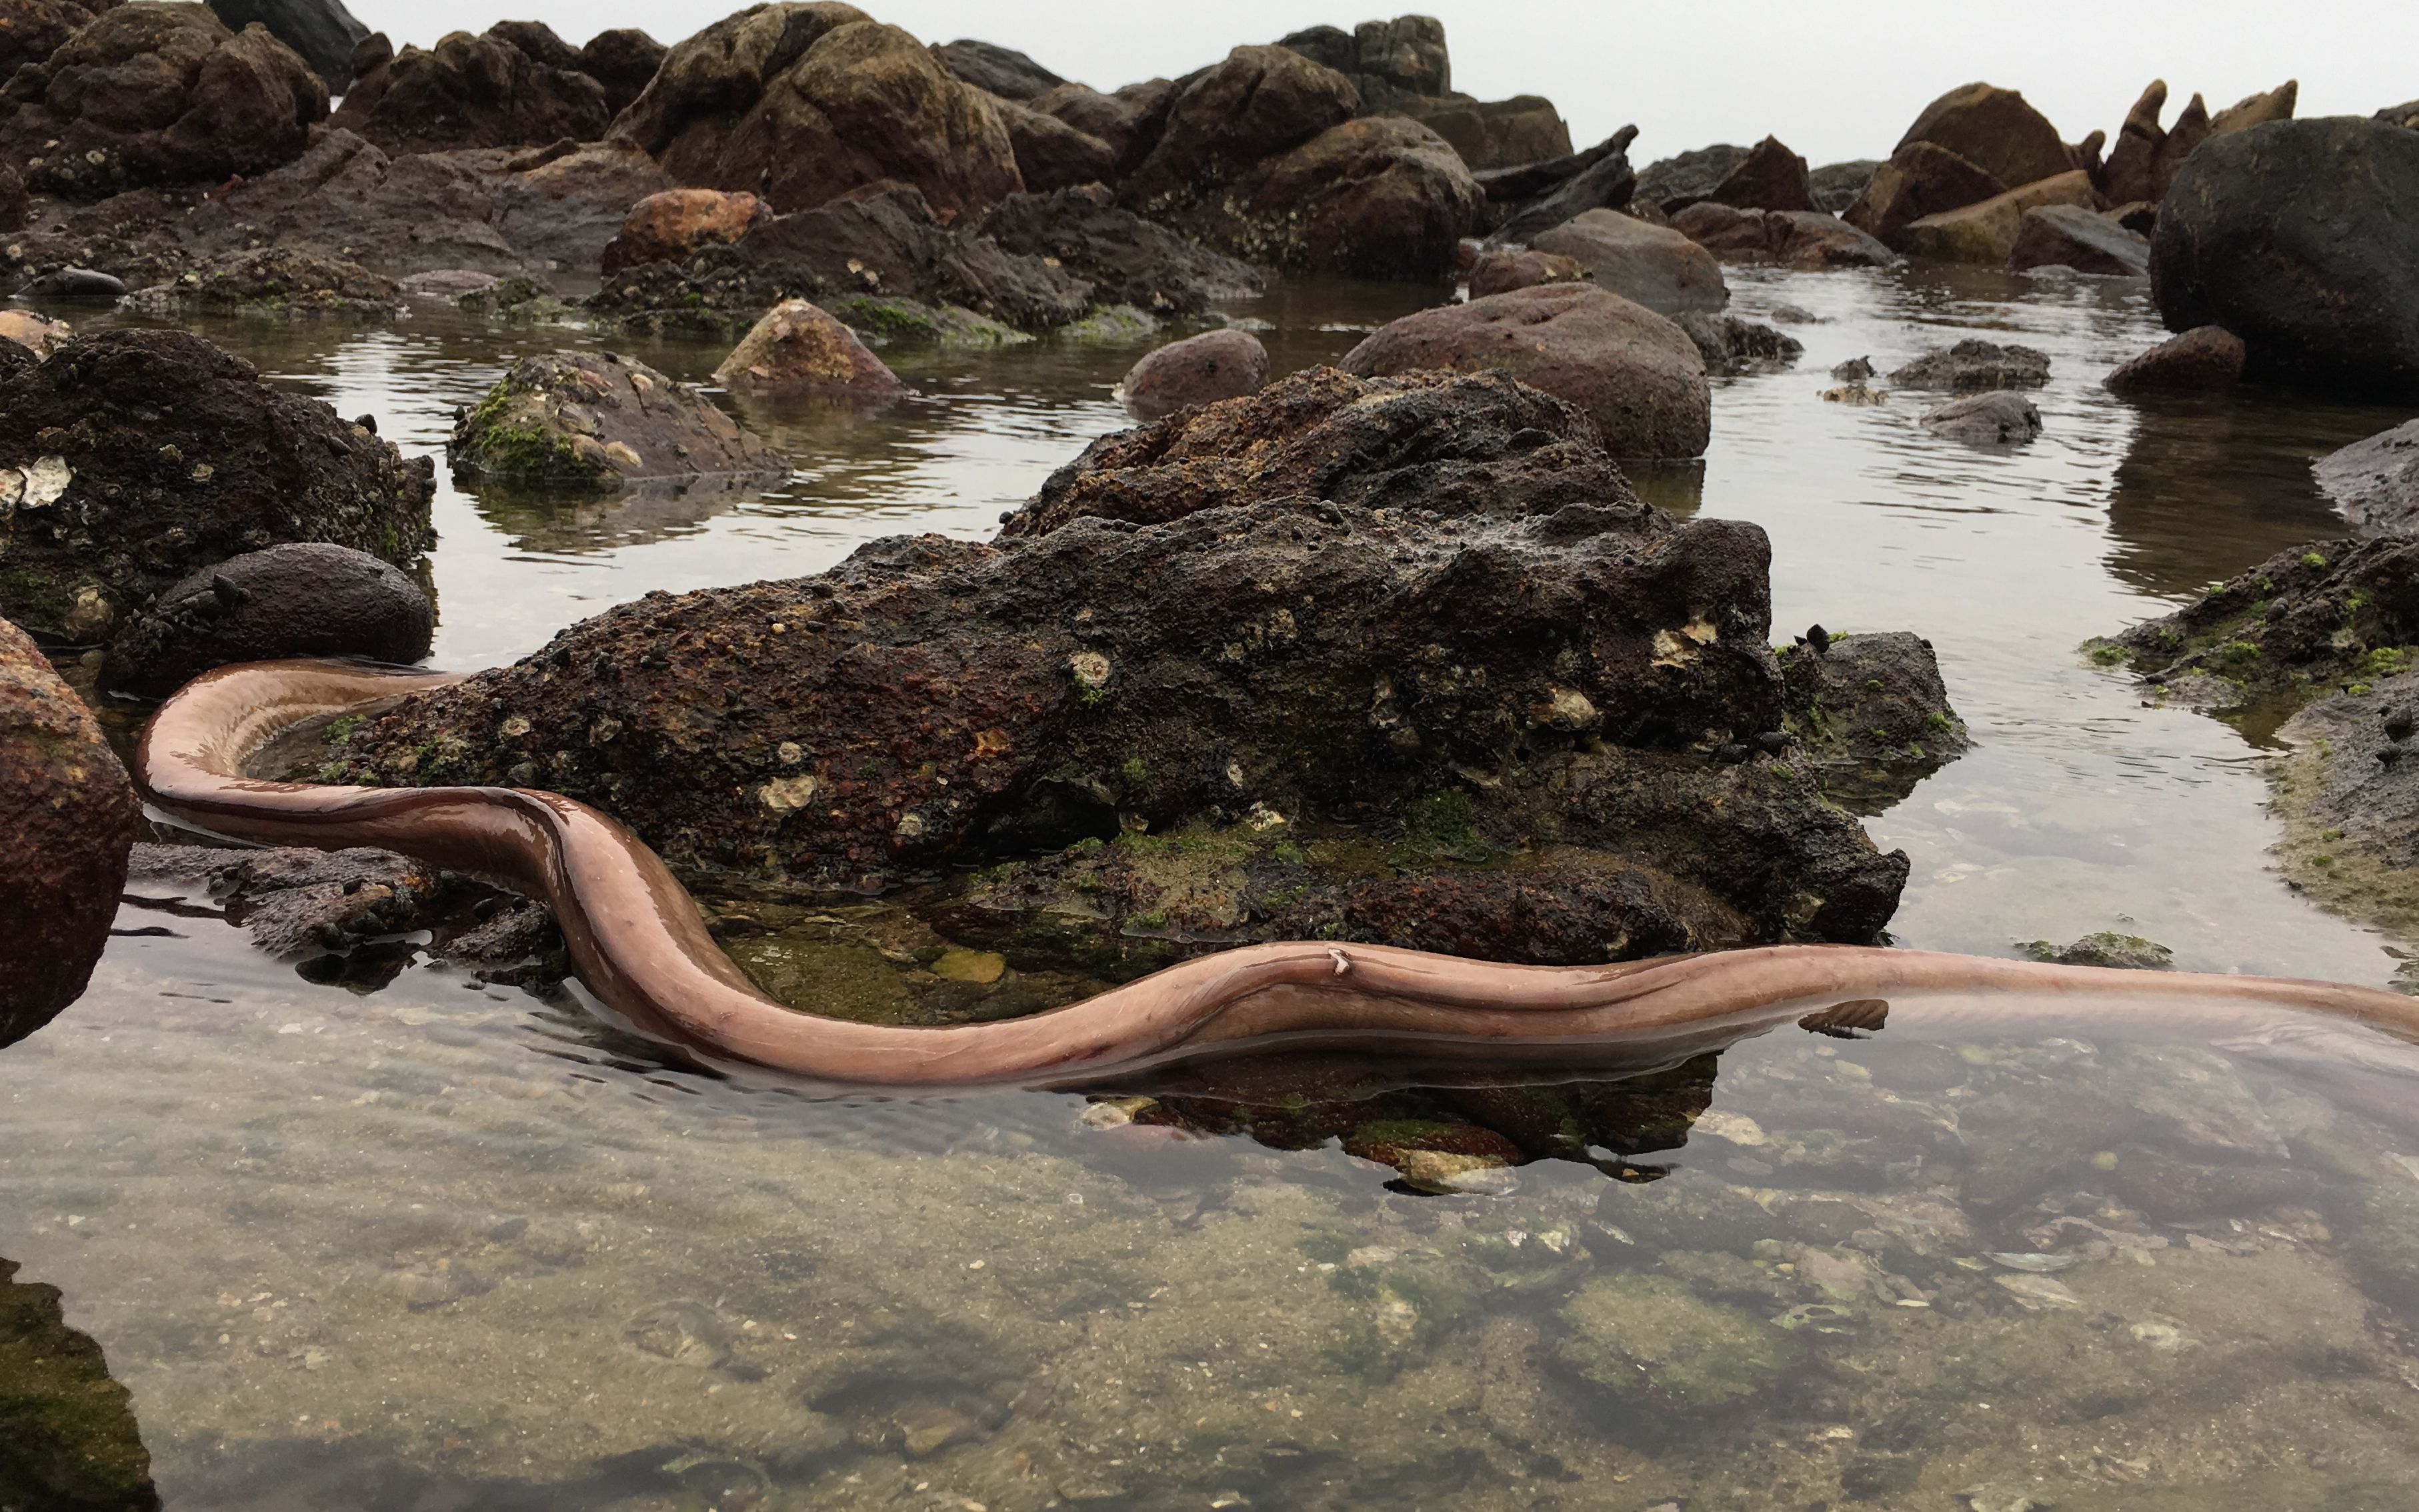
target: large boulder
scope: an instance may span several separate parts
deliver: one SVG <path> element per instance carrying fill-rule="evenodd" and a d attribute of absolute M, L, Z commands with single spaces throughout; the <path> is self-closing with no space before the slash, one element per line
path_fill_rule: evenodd
<path fill-rule="evenodd" d="M 604 249 L 600 269 L 608 278 L 626 268 L 659 262 L 683 262 L 704 247 L 737 241 L 770 213 L 770 208 L 751 193 L 691 189 L 667 191 L 648 196 L 631 208 L 619 233 Z"/>
<path fill-rule="evenodd" d="M 479 37 L 458 31 L 442 38 L 432 51 L 410 46 L 352 85 L 331 121 L 393 154 L 445 151 L 463 148 L 536 147 L 563 140 L 591 141 L 602 136 L 612 119 L 605 86 L 578 68 L 578 54 L 549 30 L 535 23 L 506 23 Z"/>
<path fill-rule="evenodd" d="M 2097 202 L 2088 173 L 2078 169 L 2057 177 L 2038 180 L 1973 206 L 1924 217 L 1904 228 L 1903 246 L 1910 255 L 1945 261 L 2002 267 L 2008 265 L 2031 211 L 2049 206 L 2069 206 L 2089 210 Z"/>
<path fill-rule="evenodd" d="M 1975 164 L 2011 189 L 2072 172 L 2080 165 L 2054 126 L 2016 92 L 1977 82 L 1949 92 L 1925 109 L 1899 144 L 1900 150 L 1919 141 L 1934 144 Z"/>
<path fill-rule="evenodd" d="M 1769 135 L 1748 151 L 1706 197 L 1716 203 L 1744 209 L 1792 212 L 1811 212 L 1817 210 L 1809 166 L 1807 161 Z"/>
<path fill-rule="evenodd" d="M 421 588 L 394 565 L 363 552 L 324 544 L 292 544 L 239 556 L 203 569 L 167 590 L 119 630 L 107 650 L 100 682 L 111 692 L 162 699 L 204 671 L 225 665 L 301 656 L 356 656 L 400 666 L 418 662 L 429 654 L 435 626 L 434 608 Z"/>
<path fill-rule="evenodd" d="M 28 188 L 74 200 L 90 200 L 144 184 L 217 184 L 234 176 L 264 173 L 302 154 L 314 125 L 329 115 L 328 87 L 303 60 L 262 26 L 231 33 L 206 6 L 135 2 L 106 11 L 39 64 L 22 69 L 5 86 L 10 112 L 0 127 L 0 159 L 20 169 Z"/>
<path fill-rule="evenodd" d="M 776 452 L 741 427 L 698 392 L 633 359 L 593 351 L 564 351 L 524 358 L 475 405 L 460 411 L 448 445 L 448 456 L 457 474 L 516 486 L 609 491 L 633 483 L 686 483 L 706 475 L 774 474 L 787 470 Z"/>
<path fill-rule="evenodd" d="M 2188 160 L 2163 207 L 2151 250 L 2153 295 L 2170 330 L 2219 323 L 2244 340 L 2253 375 L 2377 392 L 2419 391 L 2419 134 L 2372 120 L 2335 118 L 2273 122 L 2211 140 Z"/>
<path fill-rule="evenodd" d="M 1346 77 L 1284 47 L 1238 47 L 1224 61 L 1185 82 L 1169 106 L 1156 144 L 1120 188 L 1125 204 L 1153 215 L 1188 208 L 1216 196 L 1261 164 L 1356 116 L 1362 104 L 1357 91 Z"/>
<path fill-rule="evenodd" d="M 2064 267 L 2084 274 L 2119 277 L 2148 277 L 2149 239 L 2083 205 L 2050 205 L 2028 210 L 2010 253 L 2008 267 L 2019 271 L 2049 267 Z"/>
<path fill-rule="evenodd" d="M 1007 128 L 1025 188 L 1036 193 L 1092 183 L 1107 183 L 1115 178 L 1118 154 L 1110 144 L 1055 116 L 1012 100 L 1000 100 L 994 105 Z"/>
<path fill-rule="evenodd" d="M 2207 141 L 2273 120 L 2291 119 L 2298 103 L 2298 84 L 2290 81 L 2269 93 L 2252 96 L 2212 117 L 2200 96 L 2195 95 L 2170 129 L 2160 124 L 2169 91 L 2164 81 L 2153 81 L 2131 110 L 2097 177 L 2103 198 L 2113 205 L 2163 202 L 2186 161 Z"/>
<path fill-rule="evenodd" d="M 100 14 L 115 8 L 124 0 L 0 0 L 0 85 L 13 76 L 22 65 L 45 63 L 55 51 Z"/>
<path fill-rule="evenodd" d="M 172 331 L 120 330 L 82 337 L 41 364 L 0 376 L 0 494 L 13 505 L 0 517 L 0 611 L 36 633 L 81 643 L 99 643 L 164 590 L 200 568 L 284 542 L 313 541 L 354 548 L 408 567 L 431 545 L 432 472 L 426 460 L 406 460 L 393 447 L 328 408 L 264 383 L 254 367 L 197 337 Z"/>
<path fill-rule="evenodd" d="M 2356 530 L 2368 534 L 2419 534 L 2419 421 L 2413 421 L 2331 454 L 2316 462 L 2313 472 L 2320 490 L 2335 504 Z"/>
<path fill-rule="evenodd" d="M 1576 412 L 1504 383 L 1422 384 L 1427 436 L 1394 431 L 1379 468 L 1408 452 L 1466 459 L 1459 391 L 1492 419 L 1507 401 L 1540 408 L 1564 441 L 1518 440 L 1533 464 L 1551 446 L 1610 494 L 1533 515 L 1488 494 L 1460 497 L 1484 512 L 1443 515 L 1410 506 L 1430 489 L 1416 471 L 1397 472 L 1387 510 L 1304 497 L 1292 476 L 1151 525 L 1077 514 L 1048 532 L 991 547 L 928 537 L 875 543 L 819 578 L 642 600 L 573 629 L 527 662 L 411 701 L 351 736 L 340 775 L 391 784 L 532 779 L 605 806 L 699 881 L 718 873 L 751 889 L 879 888 L 951 869 L 1104 840 L 1134 852 L 1306 872 L 1322 825 L 1356 825 L 1401 856 L 1377 874 L 1437 874 L 1491 926 L 1391 937 L 1432 945 L 1510 933 L 1526 884 L 1504 860 L 1532 840 L 1558 854 L 1666 879 L 1711 939 L 1872 939 L 1893 908 L 1907 863 L 1875 853 L 1853 819 L 1822 801 L 1811 769 L 1742 747 L 1738 763 L 1709 760 L 1706 749 L 1779 733 L 1785 697 L 1768 636 L 1768 544 L 1754 526 L 1673 520 L 1631 497 Z M 1288 447 L 1306 392 L 1293 381 L 1148 428 L 1162 439 L 1205 424 Z M 1588 948 L 1600 960 L 1670 947 L 1670 931 L 1632 938 L 1611 930 Z M 1353 494 L 1354 459 L 1327 456 L 1331 487 Z"/>
<path fill-rule="evenodd" d="M 715 380 L 732 393 L 807 398 L 870 408 L 895 401 L 909 392 L 887 366 L 845 324 L 805 300 L 789 300 L 770 310 L 715 371 Z"/>
<path fill-rule="evenodd" d="M 1472 171 L 1510 167 L 1566 155 L 1572 150 L 1567 126 L 1549 100 L 1533 95 L 1486 102 L 1453 88 L 1451 62 L 1443 24 L 1432 17 L 1410 15 L 1362 23 L 1350 34 L 1333 26 L 1317 26 L 1284 38 L 1279 44 L 1343 75 L 1354 85 L 1365 115 L 1404 116 L 1420 122 L 1446 140 Z"/>
<path fill-rule="evenodd" d="M 988 95 L 958 79 L 907 32 L 872 22 L 851 5 L 816 3 L 760 5 L 728 18 L 672 48 L 648 88 L 613 125 L 612 134 L 653 152 L 684 186 L 752 191 L 784 213 L 821 205 L 847 192 L 891 179 L 917 187 L 945 223 L 972 214 L 1024 187 L 1008 131 Z"/>
<path fill-rule="evenodd" d="M 1119 386 L 1126 404 L 1141 418 L 1152 421 L 1183 409 L 1256 393 L 1268 381 L 1271 359 L 1265 346 L 1249 332 L 1230 329 L 1207 332 L 1156 348 L 1132 366 Z"/>
<path fill-rule="evenodd" d="M 2166 392 L 2222 392 L 2233 388 L 2243 378 L 2248 352 L 2242 340 L 2221 327 L 2208 326 L 2188 331 L 2126 362 L 2103 380 L 2108 391 L 2122 395 Z"/>
<path fill-rule="evenodd" d="M 948 44 L 934 44 L 932 51 L 942 66 L 957 78 L 995 97 L 1026 103 L 1068 83 L 1025 54 L 995 44 L 978 40 L 963 39 Z"/>
<path fill-rule="evenodd" d="M 642 29 L 615 27 L 595 35 L 579 50 L 576 66 L 605 87 L 609 111 L 615 116 L 634 103 L 659 70 L 670 50 Z"/>
<path fill-rule="evenodd" d="M 1587 411 L 1614 455 L 1649 459 L 1694 457 L 1703 455 L 1711 436 L 1710 391 L 1702 354 L 1687 334 L 1655 312 L 1594 284 L 1542 285 L 1404 316 L 1364 340 L 1339 365 L 1360 377 L 1391 377 L 1421 371 L 1503 372 Z"/>
<path fill-rule="evenodd" d="M 10 922 L 0 979 L 0 1046 L 12 1044 L 46 1025 L 84 992 L 115 919 L 140 810 L 131 783 L 86 705 L 62 682 L 38 646 L 18 626 L 0 619 L 0 832 L 8 836 L 8 866 L 0 869 L 0 904 Z"/>
<path fill-rule="evenodd" d="M 371 36 L 370 29 L 355 17 L 341 0 L 208 0 L 210 9 L 232 30 L 239 32 L 254 23 L 262 24 L 300 57 L 318 74 L 332 94 L 343 94 L 353 83 L 352 56 L 356 49 Z"/>
<path fill-rule="evenodd" d="M 1901 259 L 1887 247 L 1837 217 L 1818 212 L 1739 209 L 1708 199 L 1687 208 L 1673 218 L 1672 227 L 1725 261 L 1765 263 L 1804 270 L 1890 266 Z"/>
<path fill-rule="evenodd" d="M 1654 225 L 1612 209 L 1591 210 L 1532 239 L 1534 249 L 1571 257 L 1583 265 L 1598 285 L 1659 314 L 1673 315 L 1690 311 L 1718 311 L 1729 304 L 1729 291 L 1716 257 L 1687 236 L 1672 228 Z"/>
<path fill-rule="evenodd" d="M 1906 252 L 1905 230 L 1918 220 L 1990 200 L 2007 192 L 2007 185 L 1984 169 L 1947 148 L 1925 141 L 1902 147 L 1872 175 L 1859 197 L 1843 214 L 1844 221 L 1896 251 Z"/>
<path fill-rule="evenodd" d="M 1379 278 L 1439 279 L 1453 270 L 1457 246 L 1476 228 L 1483 195 L 1455 149 L 1427 128 L 1401 117 L 1370 117 L 1338 125 L 1265 164 L 1249 179 L 1248 196 L 1198 206 L 1177 221 L 1204 240 L 1249 259 L 1313 274 Z"/>
<path fill-rule="evenodd" d="M 1156 147 L 1180 87 L 1171 80 L 1154 79 L 1104 94 L 1079 84 L 1065 84 L 1028 102 L 1031 107 L 1108 145 L 1115 155 L 1115 176 L 1120 178 L 1132 171 Z"/>

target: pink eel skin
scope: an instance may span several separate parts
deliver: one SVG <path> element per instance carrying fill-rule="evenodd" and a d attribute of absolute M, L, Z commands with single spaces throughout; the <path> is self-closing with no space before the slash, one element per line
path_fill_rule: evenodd
<path fill-rule="evenodd" d="M 160 708 L 142 740 L 136 775 L 155 808 L 184 825 L 239 841 L 323 848 L 385 847 L 438 867 L 492 877 L 547 901 L 558 919 L 580 980 L 612 1011 L 644 1032 L 700 1052 L 836 1083 L 901 1087 L 1074 1086 L 1177 1062 L 1291 1047 L 1362 1050 L 1457 1063 L 1593 1066 L 1667 1058 L 1850 1003 L 1887 999 L 1889 1024 L 1950 1032 L 2077 1033 L 2134 1019 L 2172 1034 L 2291 1036 L 2315 1020 L 2419 1041 L 2419 1002 L 2389 992 L 2320 982 L 2103 970 L 1881 949 L 1796 946 L 1563 969 L 1483 963 L 1384 947 L 1303 943 L 1236 948 L 1025 1020 L 931 1028 L 867 1025 L 803 1013 L 764 996 L 714 943 L 687 892 L 649 847 L 605 813 L 557 794 L 503 788 L 377 789 L 268 781 L 246 776 L 246 765 L 270 740 L 308 720 L 374 708 L 459 678 L 352 663 L 290 661 L 227 668 L 198 678 Z"/>

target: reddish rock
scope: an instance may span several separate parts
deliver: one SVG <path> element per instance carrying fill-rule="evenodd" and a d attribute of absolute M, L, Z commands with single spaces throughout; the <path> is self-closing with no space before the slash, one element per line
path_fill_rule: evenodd
<path fill-rule="evenodd" d="M 861 406 L 886 404 L 904 396 L 909 391 L 846 324 L 806 300 L 789 300 L 768 311 L 714 373 L 716 381 L 734 393 L 835 400 Z"/>
<path fill-rule="evenodd" d="M 750 193 L 687 189 L 655 193 L 632 207 L 619 235 L 605 247 L 601 270 L 608 277 L 624 269 L 657 262 L 681 263 L 705 246 L 737 241 L 771 212 L 762 200 Z"/>
<path fill-rule="evenodd" d="M 1900 260 L 1887 247 L 1835 216 L 1819 212 L 1742 210 L 1708 200 L 1686 208 L 1673 218 L 1672 227 L 1725 261 L 1767 262 L 1804 270 L 1887 266 Z"/>
<path fill-rule="evenodd" d="M 1580 284 L 1540 285 L 1415 314 L 1397 320 L 1363 341 L 1338 364 L 1356 377 L 1388 377 L 1422 371 L 1501 372 L 1579 407 L 1595 422 L 1607 447 L 1615 456 L 1656 459 L 1701 456 L 1710 440 L 1710 392 L 1702 353 L 1689 336 L 1670 320 L 1601 286 Z"/>
<path fill-rule="evenodd" d="M 45 360 L 73 338 L 73 329 L 67 323 L 23 309 L 0 309 L 0 337 L 30 352 L 38 359 Z"/>
<path fill-rule="evenodd" d="M 2127 362 L 2109 375 L 2104 385 L 2114 393 L 2128 394 L 2156 392 L 2205 392 L 2230 389 L 2242 380 L 2248 358 L 2244 342 L 2220 326 L 2204 326 L 2183 332 Z"/>
<path fill-rule="evenodd" d="M 1905 228 L 1919 220 L 1991 199 L 2007 192 L 2007 186 L 1984 169 L 1947 148 L 1931 143 L 1918 143 L 1900 148 L 1889 161 L 1875 171 L 1860 196 L 1842 217 L 1851 225 L 1896 251 L 1904 252 Z"/>
<path fill-rule="evenodd" d="M 1180 410 L 1256 393 L 1268 382 L 1271 357 L 1263 344 L 1250 332 L 1230 329 L 1207 332 L 1157 348 L 1135 363 L 1120 385 L 1127 404 L 1140 417 L 1152 421 Z"/>
<path fill-rule="evenodd" d="M 1959 155 L 2012 189 L 2072 171 L 2078 163 L 2054 126 L 2016 92 L 1979 83 L 1954 89 L 1926 108 L 1900 143 L 1900 148 L 1926 141 Z"/>
<path fill-rule="evenodd" d="M 0 946 L 0 1046 L 10 1045 L 44 1026 L 84 993 L 116 917 L 139 814 L 135 791 L 86 705 L 62 682 L 33 640 L 14 625 L 0 619 L 0 834 L 7 837 L 8 865 L 0 868 L 0 913 L 9 923 Z"/>
<path fill-rule="evenodd" d="M 1470 297 L 1475 299 L 1542 285 L 1584 282 L 1591 276 L 1586 267 L 1573 257 L 1532 249 L 1485 251 L 1468 272 Z"/>

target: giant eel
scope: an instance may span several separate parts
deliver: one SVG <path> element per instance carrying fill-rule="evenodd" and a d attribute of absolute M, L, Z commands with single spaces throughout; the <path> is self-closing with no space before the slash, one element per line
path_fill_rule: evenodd
<path fill-rule="evenodd" d="M 376 708 L 458 677 L 345 662 L 287 661 L 226 668 L 194 680 L 158 710 L 142 739 L 136 775 L 153 806 L 177 822 L 227 838 L 277 845 L 388 848 L 440 868 L 487 876 L 546 900 L 558 920 L 579 980 L 638 1030 L 700 1052 L 835 1083 L 901 1087 L 1077 1086 L 1218 1056 L 1296 1048 L 1350 1049 L 1460 1064 L 1615 1065 L 1711 1047 L 1793 1019 L 1854 1034 L 1863 1004 L 1887 1003 L 1889 1024 L 2039 1033 L 2085 1033 L 2119 1019 L 2149 1021 L 2172 1033 L 2292 1038 L 2319 1023 L 2365 1026 L 2419 1042 L 2419 1001 L 2383 991 L 2313 981 L 2116 971 L 1883 949 L 1795 945 L 1569 969 L 1518 966 L 1360 944 L 1267 944 L 1199 958 L 1075 1004 L 1018 1020 L 933 1028 L 868 1025 L 805 1013 L 763 995 L 713 941 L 692 899 L 659 857 L 621 824 L 586 804 L 542 791 L 497 788 L 385 789 L 270 781 L 247 776 L 246 766 L 269 743 L 308 720 Z"/>

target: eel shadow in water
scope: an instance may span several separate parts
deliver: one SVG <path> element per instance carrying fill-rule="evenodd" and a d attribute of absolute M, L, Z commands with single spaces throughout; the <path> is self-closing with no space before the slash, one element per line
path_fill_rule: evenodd
<path fill-rule="evenodd" d="M 101 1350 L 91 1338 L 66 1326 L 56 1288 L 17 1281 L 18 1264 L 0 1258 L 0 1512 L 154 1512 L 162 1505 L 128 1391 L 112 1379 Z"/>

